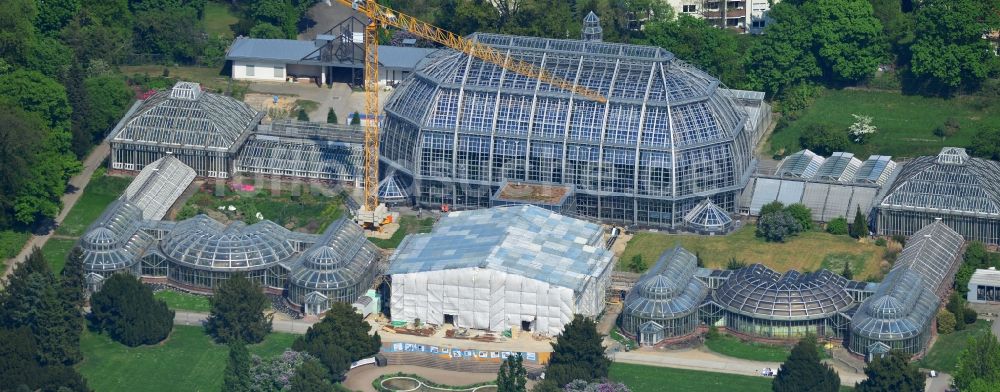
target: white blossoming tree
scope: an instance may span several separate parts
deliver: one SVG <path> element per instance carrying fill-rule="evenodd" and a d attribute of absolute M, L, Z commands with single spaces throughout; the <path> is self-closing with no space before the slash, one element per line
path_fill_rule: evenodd
<path fill-rule="evenodd" d="M 871 124 L 872 120 L 871 116 L 852 114 L 855 120 L 855 122 L 849 127 L 848 131 L 851 138 L 854 143 L 863 144 L 873 135 L 877 132 L 877 128 Z"/>

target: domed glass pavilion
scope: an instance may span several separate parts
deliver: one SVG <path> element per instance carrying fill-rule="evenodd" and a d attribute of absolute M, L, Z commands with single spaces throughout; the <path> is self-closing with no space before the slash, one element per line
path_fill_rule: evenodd
<path fill-rule="evenodd" d="M 735 213 L 739 195 L 756 165 L 751 151 L 767 121 L 762 104 L 754 93 L 728 90 L 716 79 L 688 65 L 661 48 L 591 41 L 561 40 L 478 33 L 468 37 L 607 97 L 608 103 L 594 102 L 455 51 L 443 50 L 430 54 L 387 102 L 381 145 L 382 162 L 401 179 L 418 205 L 434 208 L 445 203 L 466 209 L 497 205 L 493 197 L 505 182 L 564 186 L 572 195 L 563 210 L 571 214 L 630 225 L 678 228 L 687 212 L 707 197 L 724 210 Z"/>
<path fill-rule="evenodd" d="M 642 345 L 655 345 L 666 339 L 682 337 L 692 334 L 699 323 L 699 307 L 710 291 L 708 286 L 696 277 L 697 265 L 696 256 L 683 248 L 677 247 L 665 252 L 651 269 L 639 279 L 635 287 L 626 297 L 619 325 L 625 333 L 634 336 Z"/>

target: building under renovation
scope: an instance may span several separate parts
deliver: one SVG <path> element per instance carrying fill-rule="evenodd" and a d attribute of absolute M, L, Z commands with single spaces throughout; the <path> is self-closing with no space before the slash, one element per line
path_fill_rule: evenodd
<path fill-rule="evenodd" d="M 603 311 L 613 268 L 612 253 L 604 248 L 605 240 L 601 226 L 564 216 L 538 207 L 522 205 L 451 213 L 441 219 L 430 233 L 408 235 L 391 257 L 388 271 L 391 281 L 391 319 L 395 321 L 420 322 L 435 325 L 451 324 L 458 327 L 498 331 L 515 329 L 557 336 L 576 314 L 594 317 Z"/>
<path fill-rule="evenodd" d="M 1000 162 L 970 157 L 963 148 L 945 147 L 938 156 L 919 157 L 906 163 L 884 194 L 877 202 L 874 221 L 877 234 L 886 236 L 897 235 L 909 236 L 930 223 L 940 220 L 969 240 L 974 240 L 993 245 L 1000 245 Z"/>
<path fill-rule="evenodd" d="M 368 290 L 380 271 L 381 252 L 366 239 L 360 227 L 345 218 L 333 222 L 320 234 L 295 233 L 266 219 L 249 226 L 239 221 L 226 224 L 203 215 L 176 222 L 161 219 L 195 177 L 195 170 L 170 155 L 146 165 L 122 196 L 110 205 L 98 220 L 87 229 L 80 241 L 88 289 L 97 291 L 104 279 L 115 273 L 127 273 L 142 277 L 146 282 L 163 283 L 182 290 L 207 294 L 235 273 L 241 273 L 264 287 L 268 293 L 285 296 L 289 303 L 308 314 L 323 314 L 333 302 L 354 302 Z"/>
<path fill-rule="evenodd" d="M 635 226 L 682 229 L 685 215 L 706 198 L 729 214 L 738 211 L 739 196 L 754 170 L 753 148 L 769 122 L 769 108 L 763 101 L 763 93 L 729 90 L 716 79 L 687 64 L 662 48 L 581 40 L 562 40 L 478 33 L 468 37 L 608 97 L 608 103 L 597 103 L 455 51 L 443 50 L 430 54 L 395 92 L 386 105 L 381 150 L 383 164 L 398 177 L 418 205 L 434 208 L 445 204 L 459 208 L 482 208 L 511 202 L 499 199 L 507 185 L 562 187 L 562 204 L 547 207 L 570 215 Z M 521 203 L 536 203 L 535 192 L 528 192 Z M 544 198 L 543 204 L 561 200 Z"/>

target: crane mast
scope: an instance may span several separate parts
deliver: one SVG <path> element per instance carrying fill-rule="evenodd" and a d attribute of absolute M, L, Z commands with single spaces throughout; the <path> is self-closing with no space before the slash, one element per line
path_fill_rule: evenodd
<path fill-rule="evenodd" d="M 421 38 L 432 41 L 503 68 L 567 91 L 587 99 L 606 104 L 607 99 L 598 93 L 561 78 L 530 63 L 513 58 L 487 45 L 463 37 L 378 4 L 373 0 L 336 0 L 341 4 L 349 6 L 369 19 L 364 31 L 365 63 L 365 113 L 367 118 L 364 125 L 365 136 L 363 158 L 364 156 L 364 203 L 358 213 L 358 220 L 364 226 L 377 227 L 387 220 L 388 213 L 387 208 L 379 203 L 378 190 L 379 146 L 379 80 L 378 57 L 378 29 L 382 26 L 390 26 L 407 31 Z"/>

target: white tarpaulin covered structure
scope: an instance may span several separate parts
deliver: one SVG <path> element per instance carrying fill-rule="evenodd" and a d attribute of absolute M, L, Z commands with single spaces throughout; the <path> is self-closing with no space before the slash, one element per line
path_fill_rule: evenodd
<path fill-rule="evenodd" d="M 426 323 L 439 325 L 450 322 L 459 327 L 499 331 L 522 328 L 549 335 L 558 335 L 575 314 L 595 316 L 602 312 L 613 266 L 611 253 L 603 247 L 603 231 L 600 226 L 532 206 L 511 206 L 472 211 L 453 212 L 442 219 L 431 233 L 407 236 L 390 260 L 391 290 L 390 308 L 393 320 L 413 322 L 416 318 Z"/>

